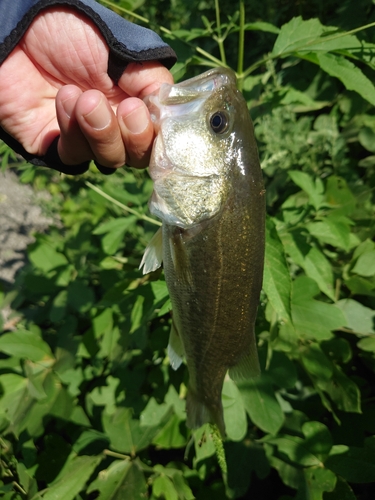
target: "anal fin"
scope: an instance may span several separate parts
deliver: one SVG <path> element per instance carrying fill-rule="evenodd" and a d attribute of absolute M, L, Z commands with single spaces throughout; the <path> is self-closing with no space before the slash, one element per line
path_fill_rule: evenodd
<path fill-rule="evenodd" d="M 160 267 L 162 263 L 162 254 L 163 250 L 162 239 L 162 228 L 159 228 L 152 238 L 147 246 L 142 259 L 139 269 L 143 269 L 143 274 L 147 274 L 154 271 Z"/>

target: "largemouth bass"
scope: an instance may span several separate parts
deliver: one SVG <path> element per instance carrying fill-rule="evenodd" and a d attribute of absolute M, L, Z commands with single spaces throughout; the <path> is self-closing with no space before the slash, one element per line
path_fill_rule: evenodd
<path fill-rule="evenodd" d="M 146 101 L 157 130 L 149 170 L 154 183 L 154 189 L 150 203 L 150 212 L 162 220 L 162 228 L 150 242 L 141 264 L 145 273 L 155 270 L 163 261 L 166 281 L 172 304 L 172 327 L 168 349 L 171 366 L 177 370 L 185 356 L 189 374 L 189 384 L 187 398 L 187 426 L 194 429 L 208 422 L 215 423 L 224 437 L 225 429 L 221 396 L 223 383 L 227 370 L 234 381 L 258 375 L 259 367 L 254 328 L 263 276 L 264 246 L 265 193 L 252 124 L 245 100 L 236 87 L 236 78 L 231 70 L 221 68 L 210 70 L 199 76 L 175 85 L 163 84 L 157 95 L 148 96 Z"/>

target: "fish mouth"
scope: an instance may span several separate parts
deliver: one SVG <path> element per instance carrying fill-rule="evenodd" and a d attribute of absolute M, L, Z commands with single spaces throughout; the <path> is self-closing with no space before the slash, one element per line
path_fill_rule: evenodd
<path fill-rule="evenodd" d="M 212 69 L 202 74 L 190 79 L 174 85 L 163 83 L 160 88 L 153 93 L 145 97 L 144 101 L 149 110 L 152 122 L 153 122 L 157 134 L 159 131 L 161 122 L 164 118 L 176 116 L 183 114 L 197 112 L 212 92 L 228 85 L 236 85 L 236 78 L 234 73 L 231 69 L 221 67 Z"/>

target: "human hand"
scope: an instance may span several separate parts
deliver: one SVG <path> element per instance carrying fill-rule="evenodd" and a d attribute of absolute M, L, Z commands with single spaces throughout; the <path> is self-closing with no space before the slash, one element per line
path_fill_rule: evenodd
<path fill-rule="evenodd" d="M 109 50 L 104 39 L 94 24 L 86 17 L 71 9 L 60 7 L 46 10 L 37 16 L 20 42 L 0 67 L 0 125 L 31 154 L 44 155 L 53 140 L 59 135 L 58 152 L 61 161 L 67 165 L 76 165 L 92 159 L 106 167 L 118 168 L 126 163 L 138 168 L 147 166 L 154 135 L 154 129 L 146 106 L 141 99 L 158 88 L 163 82 L 174 83 L 170 72 L 158 62 L 129 63 L 116 86 L 107 73 L 108 57 Z"/>

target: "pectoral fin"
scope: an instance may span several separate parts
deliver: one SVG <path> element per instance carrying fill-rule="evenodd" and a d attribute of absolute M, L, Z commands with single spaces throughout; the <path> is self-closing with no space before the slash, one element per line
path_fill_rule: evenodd
<path fill-rule="evenodd" d="M 172 325 L 170 333 L 168 348 L 168 354 L 172 368 L 176 371 L 182 363 L 182 359 L 185 355 L 185 353 L 183 345 L 177 330 L 172 319 Z"/>
<path fill-rule="evenodd" d="M 252 378 L 260 375 L 260 368 L 257 350 L 255 338 L 255 334 L 252 334 L 252 340 L 250 346 L 250 350 L 241 357 L 239 362 L 234 366 L 229 369 L 229 375 L 233 381 L 238 382 Z"/>
<path fill-rule="evenodd" d="M 143 269 L 143 274 L 147 274 L 154 271 L 160 267 L 162 263 L 162 228 L 160 228 L 155 234 L 150 241 L 144 253 L 139 269 Z"/>

